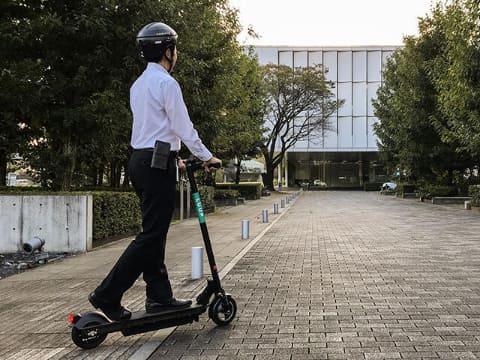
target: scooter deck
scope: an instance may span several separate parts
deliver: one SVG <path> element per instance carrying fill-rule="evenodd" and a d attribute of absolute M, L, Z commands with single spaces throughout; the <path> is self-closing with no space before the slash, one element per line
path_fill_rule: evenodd
<path fill-rule="evenodd" d="M 170 327 L 180 325 L 191 323 L 194 321 L 198 321 L 199 315 L 205 312 L 208 306 L 195 304 L 187 308 L 166 310 L 156 313 L 148 313 L 145 311 L 140 311 L 132 313 L 132 317 L 128 320 L 109 322 L 109 323 L 87 327 L 82 330 L 87 332 L 93 330 L 97 331 L 100 334 L 105 334 L 120 331 L 126 336 Z"/>
<path fill-rule="evenodd" d="M 130 322 L 145 319 L 156 317 L 166 318 L 173 314 L 175 315 L 182 314 L 186 314 L 201 313 L 205 311 L 206 307 L 205 305 L 192 304 L 191 306 L 186 308 L 180 309 L 170 309 L 155 313 L 148 313 L 145 311 L 141 311 L 133 312 L 131 318 L 127 321 Z"/>

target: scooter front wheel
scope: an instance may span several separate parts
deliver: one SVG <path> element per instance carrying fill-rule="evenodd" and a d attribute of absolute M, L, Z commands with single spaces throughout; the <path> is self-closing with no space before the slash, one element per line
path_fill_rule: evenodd
<path fill-rule="evenodd" d="M 107 320 L 100 316 L 96 314 L 88 314 L 88 315 L 79 320 L 72 328 L 71 336 L 74 343 L 79 347 L 83 349 L 92 349 L 100 345 L 106 338 L 108 334 L 98 334 L 97 330 L 84 331 L 83 329 L 93 326 L 102 325 L 108 322 Z"/>
<path fill-rule="evenodd" d="M 225 326 L 232 322 L 236 315 L 237 309 L 237 305 L 235 300 L 228 294 L 224 296 L 216 296 L 214 300 L 209 307 L 209 317 L 219 326 Z"/>

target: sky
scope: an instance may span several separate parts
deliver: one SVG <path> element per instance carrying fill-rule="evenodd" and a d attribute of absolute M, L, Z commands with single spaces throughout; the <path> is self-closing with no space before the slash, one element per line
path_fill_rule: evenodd
<path fill-rule="evenodd" d="M 251 26 L 260 35 L 260 39 L 251 39 L 244 30 L 239 38 L 242 44 L 261 45 L 334 46 L 365 45 L 401 45 L 404 35 L 413 35 L 418 33 L 418 18 L 428 13 L 434 0 L 230 0 L 230 4 L 240 11 L 240 20 L 244 28 Z"/>

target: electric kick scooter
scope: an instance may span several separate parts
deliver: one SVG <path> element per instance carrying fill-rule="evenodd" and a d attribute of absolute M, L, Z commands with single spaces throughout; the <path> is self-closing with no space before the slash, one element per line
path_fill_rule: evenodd
<path fill-rule="evenodd" d="M 208 310 L 208 316 L 219 326 L 228 325 L 235 317 L 237 309 L 236 303 L 230 294 L 227 294 L 221 286 L 220 280 L 208 232 L 203 208 L 194 175 L 195 171 L 203 168 L 202 162 L 190 158 L 186 163 L 187 173 L 191 188 L 193 202 L 200 225 L 202 235 L 213 279 L 207 279 L 207 285 L 188 308 L 171 310 L 150 314 L 143 311 L 134 312 L 129 320 L 111 321 L 102 313 L 97 311 L 69 315 L 69 322 L 72 328 L 71 334 L 73 342 L 82 349 L 91 349 L 96 347 L 104 341 L 109 333 L 120 331 L 124 336 L 132 335 L 174 326 L 188 324 L 199 320 L 199 315 Z"/>

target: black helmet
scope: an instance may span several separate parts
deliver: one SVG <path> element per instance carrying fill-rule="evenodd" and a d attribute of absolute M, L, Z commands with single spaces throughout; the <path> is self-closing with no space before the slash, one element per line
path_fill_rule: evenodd
<path fill-rule="evenodd" d="M 166 49 L 170 48 L 173 52 L 175 48 L 178 35 L 170 26 L 160 22 L 154 22 L 146 25 L 141 29 L 137 35 L 137 43 L 139 46 L 142 55 L 147 62 L 159 62 L 165 53 Z M 170 62 L 173 60 L 167 58 Z"/>

